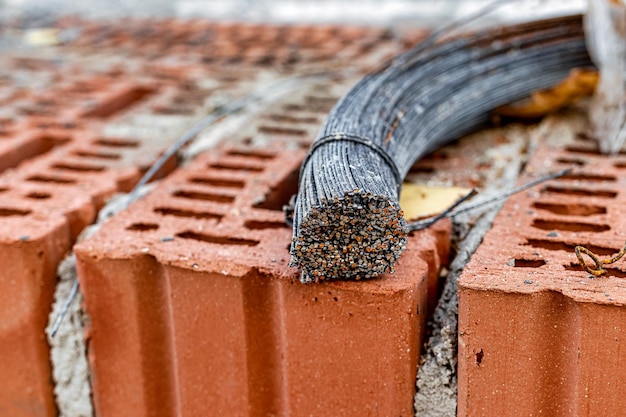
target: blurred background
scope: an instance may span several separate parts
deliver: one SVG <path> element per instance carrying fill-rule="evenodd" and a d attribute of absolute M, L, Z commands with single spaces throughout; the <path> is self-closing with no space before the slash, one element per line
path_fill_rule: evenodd
<path fill-rule="evenodd" d="M 219 20 L 258 21 L 292 23 L 359 23 L 371 25 L 408 24 L 432 27 L 439 25 L 451 18 L 459 17 L 489 4 L 490 0 L 285 0 L 83 0 L 0 0 L 0 14 L 1 18 L 27 17 L 46 20 L 62 14 L 73 14 L 95 19 L 110 19 L 124 16 L 139 17 L 160 17 L 173 16 L 185 18 L 200 17 Z M 582 12 L 586 7 L 586 0 L 518 0 L 499 8 L 481 22 L 483 23 L 526 20 L 542 16 L 548 16 Z"/>

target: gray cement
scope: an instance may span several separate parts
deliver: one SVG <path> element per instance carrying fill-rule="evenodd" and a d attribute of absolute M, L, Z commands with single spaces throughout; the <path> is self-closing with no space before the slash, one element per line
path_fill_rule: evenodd
<path fill-rule="evenodd" d="M 78 293 L 55 337 L 48 337 L 53 367 L 53 377 L 55 384 L 54 392 L 59 412 L 59 417 L 91 417 L 93 413 L 91 397 L 90 377 L 86 354 L 86 348 L 83 336 L 84 321 L 86 318 L 82 310 L 82 295 Z M 58 272 L 59 281 L 55 294 L 55 301 L 50 317 L 52 322 L 57 318 L 76 278 L 76 261 L 74 255 L 70 255 L 59 265 Z"/>

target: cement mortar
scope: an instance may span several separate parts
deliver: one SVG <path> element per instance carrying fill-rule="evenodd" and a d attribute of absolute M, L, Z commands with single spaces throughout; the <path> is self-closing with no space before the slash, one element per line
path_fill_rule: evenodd
<path fill-rule="evenodd" d="M 82 310 L 82 295 L 78 293 L 58 331 L 55 337 L 48 337 L 51 353 L 51 359 L 53 367 L 54 391 L 59 412 L 59 417 L 90 417 L 94 414 L 91 399 L 90 377 L 86 353 L 86 347 L 83 332 L 85 316 Z M 76 279 L 76 260 L 73 254 L 65 259 L 59 266 L 58 271 L 59 282 L 55 293 L 55 301 L 50 317 L 50 323 L 54 322 L 67 298 Z M 50 325 L 47 330 L 49 336 Z"/>

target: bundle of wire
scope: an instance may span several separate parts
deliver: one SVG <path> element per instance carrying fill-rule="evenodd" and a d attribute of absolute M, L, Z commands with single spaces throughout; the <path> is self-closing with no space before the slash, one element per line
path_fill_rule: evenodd
<path fill-rule="evenodd" d="M 294 207 L 291 264 L 300 268 L 302 282 L 335 279 L 367 279 L 392 272 L 406 245 L 408 228 L 398 201 L 402 180 L 414 162 L 447 143 L 484 125 L 494 108 L 526 97 L 533 91 L 550 87 L 567 76 L 571 68 L 591 66 L 585 43 L 581 16 L 572 16 L 526 23 L 441 39 L 431 37 L 364 78 L 333 108 L 311 148 L 301 170 L 299 188 Z"/>

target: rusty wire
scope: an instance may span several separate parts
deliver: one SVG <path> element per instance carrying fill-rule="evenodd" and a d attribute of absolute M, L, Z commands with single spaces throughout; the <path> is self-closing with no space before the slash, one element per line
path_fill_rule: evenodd
<path fill-rule="evenodd" d="M 527 96 L 532 91 L 547 88 L 564 78 L 572 68 L 592 66 L 585 47 L 581 16 L 547 20 L 478 32 L 445 40 L 432 39 L 399 56 L 362 80 L 336 104 L 321 129 L 301 170 L 299 189 L 294 206 L 291 264 L 300 268 L 302 283 L 326 279 L 365 279 L 391 272 L 405 247 L 408 228 L 398 202 L 402 179 L 415 161 L 452 140 L 470 132 L 487 122 L 492 109 Z"/>
<path fill-rule="evenodd" d="M 610 258 L 602 259 L 584 246 L 575 246 L 575 253 L 578 260 L 583 269 L 596 277 L 601 276 L 607 273 L 607 270 L 603 268 L 603 265 L 613 264 L 621 259 L 626 253 L 626 241 L 621 250 L 615 255 Z M 595 268 L 590 267 L 583 258 L 583 254 L 585 254 L 591 258 L 595 264 Z"/>

